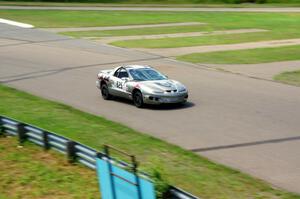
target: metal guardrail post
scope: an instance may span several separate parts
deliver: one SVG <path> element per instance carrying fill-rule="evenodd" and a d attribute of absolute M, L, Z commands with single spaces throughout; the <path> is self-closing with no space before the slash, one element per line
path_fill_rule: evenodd
<path fill-rule="evenodd" d="M 4 127 L 3 126 L 4 124 L 2 120 L 2 116 L 0 116 L 0 137 L 4 137 Z"/>
<path fill-rule="evenodd" d="M 142 199 L 142 195 L 140 185 L 140 180 L 138 176 L 137 171 L 138 164 L 136 160 L 135 156 L 132 155 L 131 158 L 133 166 L 132 170 L 134 174 L 137 186 L 138 196 L 139 199 Z"/>
<path fill-rule="evenodd" d="M 44 149 L 47 150 L 50 148 L 48 137 L 48 132 L 44 131 L 43 131 L 43 137 Z"/>
<path fill-rule="evenodd" d="M 20 146 L 21 145 L 26 141 L 26 136 L 25 132 L 26 132 L 23 124 L 22 123 L 18 123 L 17 126 L 17 130 L 19 142 Z"/>
<path fill-rule="evenodd" d="M 171 185 L 165 197 L 167 199 L 201 199 L 197 197 L 179 188 L 172 186 Z"/>
<path fill-rule="evenodd" d="M 66 145 L 66 150 L 69 164 L 70 163 L 74 163 L 76 159 L 75 143 L 76 144 L 74 141 L 71 141 L 69 140 Z"/>

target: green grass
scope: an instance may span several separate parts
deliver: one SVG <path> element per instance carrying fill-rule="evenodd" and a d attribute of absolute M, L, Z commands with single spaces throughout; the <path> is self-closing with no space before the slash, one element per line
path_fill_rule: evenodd
<path fill-rule="evenodd" d="M 224 1 L 220 0 L 61 0 L 61 2 L 66 3 L 69 1 L 70 2 L 76 3 L 77 2 L 81 2 L 86 3 L 84 2 L 91 3 L 107 3 L 128 4 L 148 4 L 146 3 L 155 4 L 180 4 L 207 3 L 223 3 L 224 5 Z M 51 2 L 51 0 L 40 0 L 40 2 Z M 23 2 L 30 2 L 33 0 L 26 0 Z M 9 1 L 13 1 L 15 0 L 11 0 Z"/>
<path fill-rule="evenodd" d="M 96 31 L 90 31 L 68 32 L 64 33 L 64 34 L 77 37 L 94 37 L 115 36 L 138 35 L 157 34 L 183 32 L 194 32 L 223 30 L 242 29 L 252 28 L 270 30 L 269 32 L 259 33 L 253 33 L 249 34 L 249 40 L 245 37 L 243 39 L 247 41 L 270 38 L 276 39 L 280 38 L 299 37 L 300 30 L 300 26 L 299 22 L 300 18 L 300 13 L 292 13 L 288 14 L 282 13 L 225 13 L 199 12 L 172 12 L 168 13 L 164 12 L 157 12 L 162 18 L 166 17 L 164 22 L 202 22 L 207 23 L 206 25 L 190 26 L 181 26 L 153 28 L 141 28 L 122 30 Z M 183 44 L 190 45 L 194 42 L 201 43 L 203 40 L 199 37 L 194 37 L 192 38 L 188 37 L 186 38 L 174 39 L 142 40 L 146 45 L 150 45 L 154 41 L 156 45 L 160 43 L 165 46 L 175 41 L 174 46 L 181 43 Z M 150 12 L 143 12 L 142 14 L 138 12 L 130 12 L 141 18 L 142 18 L 153 13 Z M 211 43 L 216 38 L 212 36 L 213 37 L 206 37 Z M 173 21 L 167 21 L 168 16 L 169 17 L 173 18 Z"/>
<path fill-rule="evenodd" d="M 101 26 L 131 25 L 144 24 L 170 23 L 175 22 L 203 22 L 208 24 L 199 26 L 152 28 L 124 30 L 104 31 L 91 31 L 64 33 L 72 36 L 83 37 L 129 35 L 161 34 L 166 33 L 205 31 L 255 28 L 269 30 L 268 32 L 238 34 L 195 37 L 171 38 L 122 41 L 115 42 L 112 44 L 124 47 L 136 47 L 157 48 L 166 47 L 164 48 L 187 46 L 224 44 L 279 39 L 300 38 L 300 13 L 232 13 L 228 12 L 224 13 L 220 12 L 153 12 L 121 11 L 58 11 L 50 10 L 46 11 L 36 10 L 0 10 L 0 17 L 32 24 L 38 27 L 78 27 Z"/>
<path fill-rule="evenodd" d="M 266 198 L 299 199 L 300 196 L 273 188 L 266 183 L 235 170 L 229 168 L 212 162 L 202 157 L 173 145 L 141 133 L 122 125 L 91 114 L 85 113 L 65 105 L 42 99 L 20 91 L 1 85 L 0 86 L 0 113 L 17 119 L 61 134 L 95 148 L 101 150 L 103 144 L 108 143 L 123 150 L 136 155 L 143 168 L 158 168 L 162 173 L 163 177 L 173 184 L 204 198 L 221 199 L 250 198 L 257 199 Z M 0 191 L 3 191 L 2 185 Z"/>
<path fill-rule="evenodd" d="M 251 28 L 269 30 L 268 32 L 246 33 L 240 34 L 222 35 L 174 38 L 152 39 L 145 39 L 113 42 L 112 44 L 120 47 L 143 48 L 169 48 L 189 46 L 214 45 L 221 44 L 231 44 L 235 43 L 274 40 L 296 38 L 300 38 L 300 13 L 217 13 L 209 13 L 201 12 L 194 13 L 188 12 L 184 13 L 178 12 L 171 12 L 171 14 L 164 12 L 160 12 L 159 15 L 163 18 L 165 18 L 165 22 L 168 22 L 166 14 L 172 17 L 174 22 L 190 22 L 194 21 L 207 23 L 206 25 L 190 26 L 186 26 L 182 27 L 178 26 L 159 28 L 139 28 L 123 30 L 97 31 L 89 31 L 67 32 L 63 33 L 63 34 L 76 37 L 96 37 L 117 36 L 136 35 L 159 34 L 171 33 L 190 32 L 208 32 L 220 30 L 249 29 Z M 142 16 L 138 18 L 142 18 L 152 13 L 147 12 Z"/>
<path fill-rule="evenodd" d="M 38 27 L 50 28 L 51 27 L 80 27 L 103 26 L 130 25 L 143 24 L 171 23 L 174 22 L 185 22 L 186 18 L 182 15 L 178 18 L 175 13 L 166 13 L 161 15 L 155 12 L 143 12 L 121 11 L 71 11 L 41 10 L 0 10 L 0 14 L 1 18 L 4 18 L 32 24 Z"/>
<path fill-rule="evenodd" d="M 203 53 L 195 53 L 176 57 L 178 60 L 195 63 L 199 63 L 222 64 L 250 64 L 263 63 L 283 61 L 296 60 L 300 60 L 300 48 L 299 44 L 294 46 L 281 47 L 273 48 L 261 48 L 245 50 L 223 51 L 219 52 Z"/>
<path fill-rule="evenodd" d="M 229 29 L 252 28 L 258 28 L 270 30 L 274 29 L 290 31 L 299 28 L 300 13 L 245 13 L 199 12 L 150 12 L 142 11 L 144 12 L 136 11 L 70 11 L 48 10 L 47 11 L 41 10 L 0 10 L 0 17 L 32 24 L 38 27 L 80 27 L 103 26 L 128 25 L 135 24 L 154 24 L 161 23 L 184 22 L 201 22 L 208 23 L 205 30 L 220 30 Z"/>
<path fill-rule="evenodd" d="M 197 46 L 212 45 L 233 44 L 251 42 L 265 41 L 272 40 L 289 39 L 300 38 L 300 32 L 287 32 L 286 34 L 282 34 L 282 32 L 278 31 L 279 32 L 275 31 L 271 32 L 262 32 L 252 33 L 230 34 L 221 35 L 203 36 L 186 37 L 174 38 L 150 39 L 129 40 L 125 41 L 119 41 L 113 42 L 110 44 L 121 47 L 134 48 L 171 48 L 182 47 Z"/>
<path fill-rule="evenodd" d="M 98 37 L 98 38 L 110 36 L 122 36 L 143 35 L 152 35 L 170 33 L 176 33 L 195 32 L 208 31 L 212 30 L 208 27 L 204 27 L 207 25 L 191 25 L 187 26 L 175 26 L 163 27 L 143 28 L 135 28 L 120 30 L 115 30 L 95 31 L 74 31 L 64 32 L 60 33 L 62 34 L 78 38 L 83 37 Z"/>
<path fill-rule="evenodd" d="M 300 70 L 296 70 L 298 71 L 294 71 L 284 72 L 280 74 L 275 76 L 274 79 L 274 80 L 285 83 L 293 85 L 300 86 Z"/>
<path fill-rule="evenodd" d="M 214 5 L 218 6 L 227 7 L 253 7 L 265 5 L 266 6 L 278 6 L 287 5 L 285 6 L 294 5 L 299 5 L 299 0 L 265 0 L 264 4 L 258 3 L 259 4 L 249 3 L 240 3 L 243 2 L 253 2 L 253 0 L 64 0 L 54 2 L 51 0 L 40 0 L 36 1 L 30 0 L 25 0 L 21 1 L 17 0 L 5 0 L 0 2 L 5 5 L 26 5 L 45 6 L 49 5 L 52 6 L 86 6 L 95 5 L 103 6 L 107 4 L 112 5 L 116 5 L 114 4 L 120 5 L 137 4 L 137 5 L 141 4 L 141 5 L 145 4 L 147 5 L 151 4 L 158 5 L 167 5 L 171 6 L 191 4 L 195 6 L 199 5 L 206 6 Z"/>
<path fill-rule="evenodd" d="M 16 199 L 20 198 L 25 199 L 38 199 L 42 198 L 47 199 L 53 198 L 57 199 L 90 198 L 99 198 L 99 190 L 95 172 L 80 166 L 71 165 L 67 163 L 65 157 L 53 151 L 44 152 L 42 148 L 26 142 L 25 147 L 21 148 L 17 147 L 18 144 L 17 139 L 0 137 L 0 174 L 1 178 L 0 183 L 0 199 Z"/>
<path fill-rule="evenodd" d="M 119 7 L 124 6 L 129 7 L 127 6 L 134 7 L 207 7 L 211 8 L 220 7 L 231 7 L 235 8 L 248 7 L 252 8 L 261 7 L 296 7 L 300 6 L 299 0 L 285 1 L 280 0 L 278 1 L 270 1 L 264 4 L 246 3 L 234 4 L 226 3 L 222 3 L 216 1 L 210 2 L 204 2 L 190 3 L 182 1 L 181 3 L 177 2 L 154 1 L 150 2 L 140 1 L 133 3 L 129 1 L 115 2 L 112 1 L 103 3 L 89 2 L 88 1 L 82 2 L 76 1 L 78 2 L 50 2 L 34 1 L 30 0 L 26 1 L 22 1 L 14 0 L 15 1 L 7 0 L 1 0 L 0 5 L 21 6 L 58 6 L 56 7 L 65 6 L 75 7 L 90 6 L 96 6 L 103 7 L 107 6 L 112 7 L 116 6 Z"/>

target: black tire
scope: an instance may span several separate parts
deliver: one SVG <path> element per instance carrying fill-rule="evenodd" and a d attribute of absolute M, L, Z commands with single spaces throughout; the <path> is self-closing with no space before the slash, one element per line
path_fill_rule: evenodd
<path fill-rule="evenodd" d="M 103 99 L 107 100 L 111 99 L 112 96 L 109 94 L 109 92 L 108 88 L 106 84 L 102 84 L 101 87 L 101 94 L 103 98 Z"/>
<path fill-rule="evenodd" d="M 138 108 L 142 108 L 144 105 L 142 93 L 139 91 L 135 91 L 133 94 L 133 101 L 134 105 Z"/>

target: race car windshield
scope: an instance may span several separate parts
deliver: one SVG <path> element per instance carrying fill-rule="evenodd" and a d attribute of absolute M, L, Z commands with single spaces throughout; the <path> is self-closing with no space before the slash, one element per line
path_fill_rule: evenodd
<path fill-rule="evenodd" d="M 131 76 L 132 76 L 134 80 L 141 81 L 161 80 L 163 80 L 168 79 L 163 75 L 158 72 L 158 71 L 148 68 L 142 68 L 140 69 L 130 69 L 129 72 Z"/>

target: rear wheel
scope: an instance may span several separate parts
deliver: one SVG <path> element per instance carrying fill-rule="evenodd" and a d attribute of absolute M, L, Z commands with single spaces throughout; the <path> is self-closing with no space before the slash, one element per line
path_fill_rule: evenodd
<path fill-rule="evenodd" d="M 109 93 L 108 88 L 106 84 L 102 84 L 101 87 L 101 94 L 103 98 L 103 99 L 107 100 L 111 99 L 111 95 Z"/>
<path fill-rule="evenodd" d="M 143 97 L 141 92 L 139 91 L 135 91 L 133 94 L 133 101 L 135 106 L 139 108 L 142 108 L 144 104 L 143 101 Z"/>

